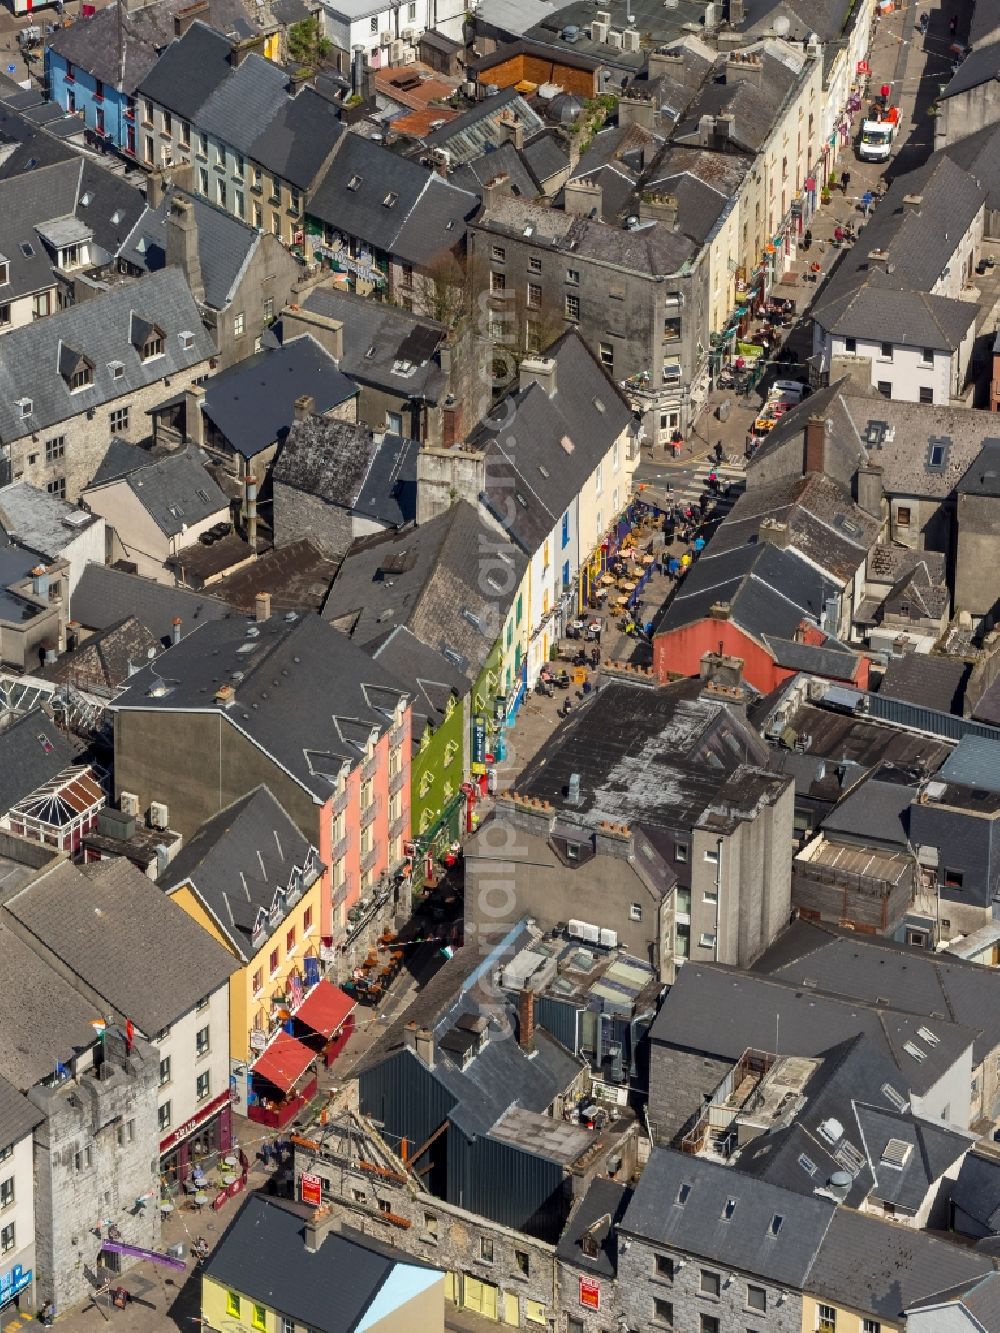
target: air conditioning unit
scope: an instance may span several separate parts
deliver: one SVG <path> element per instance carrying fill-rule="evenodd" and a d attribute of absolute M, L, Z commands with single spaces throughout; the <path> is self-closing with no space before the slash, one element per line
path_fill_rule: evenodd
<path fill-rule="evenodd" d="M 636 29 L 630 28 L 623 31 L 623 51 L 637 53 L 641 50 L 640 41 L 640 34 Z"/>
<path fill-rule="evenodd" d="M 139 796 L 132 792 L 122 791 L 120 795 L 120 809 L 125 814 L 134 817 L 138 817 L 139 813 Z"/>
<path fill-rule="evenodd" d="M 416 63 L 417 59 L 417 52 L 415 48 L 410 46 L 405 48 L 404 47 L 402 63 L 405 65 Z"/>
<path fill-rule="evenodd" d="M 391 45 L 394 39 L 391 31 L 380 33 L 380 45 L 384 47 L 392 46 Z"/>
<path fill-rule="evenodd" d="M 169 808 L 165 803 L 152 801 L 149 814 L 151 827 L 161 830 L 165 830 L 169 828 Z"/>
<path fill-rule="evenodd" d="M 390 49 L 390 62 L 394 65 L 403 63 L 404 43 L 398 40 L 394 40 L 391 44 Z"/>
<path fill-rule="evenodd" d="M 618 936 L 615 930 L 607 928 L 601 928 L 599 942 L 602 947 L 610 949 L 615 949 L 618 945 Z"/>
<path fill-rule="evenodd" d="M 609 29 L 609 24 L 596 21 L 591 23 L 590 33 L 591 41 L 595 43 L 603 43 L 607 42 Z"/>
<path fill-rule="evenodd" d="M 608 28 L 610 27 L 611 19 L 610 11 L 597 11 L 595 17 L 596 21 Z"/>
<path fill-rule="evenodd" d="M 407 42 L 412 43 L 416 41 L 418 36 L 418 30 L 412 27 L 402 30 L 402 39 Z"/>
<path fill-rule="evenodd" d="M 608 32 L 607 43 L 610 46 L 620 50 L 623 48 L 623 34 L 619 31 L 612 30 Z"/>
<path fill-rule="evenodd" d="M 584 939 L 584 924 L 581 920 L 570 919 L 567 926 L 567 933 L 570 938 L 579 939 Z"/>

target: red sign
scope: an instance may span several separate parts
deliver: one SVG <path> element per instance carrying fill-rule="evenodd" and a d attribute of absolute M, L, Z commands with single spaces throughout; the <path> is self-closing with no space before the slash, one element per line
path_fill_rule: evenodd
<path fill-rule="evenodd" d="M 161 1155 L 169 1151 L 222 1109 L 230 1103 L 230 1090 L 228 1089 L 203 1107 L 190 1119 L 169 1135 L 160 1141 L 159 1150 Z"/>
<path fill-rule="evenodd" d="M 580 1276 L 579 1283 L 579 1304 L 585 1308 L 599 1311 L 601 1307 L 601 1290 L 599 1282 Z"/>
<path fill-rule="evenodd" d="M 319 1177 L 304 1173 L 300 1179 L 300 1197 L 302 1202 L 315 1206 L 320 1206 L 322 1201 L 321 1181 Z"/>

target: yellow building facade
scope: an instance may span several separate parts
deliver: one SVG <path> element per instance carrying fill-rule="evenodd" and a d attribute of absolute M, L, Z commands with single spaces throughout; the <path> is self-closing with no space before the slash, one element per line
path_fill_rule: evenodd
<path fill-rule="evenodd" d="M 802 1333 L 896 1333 L 903 1325 L 859 1314 L 841 1305 L 832 1303 L 830 1299 L 822 1300 L 803 1292 L 802 1303 Z"/>

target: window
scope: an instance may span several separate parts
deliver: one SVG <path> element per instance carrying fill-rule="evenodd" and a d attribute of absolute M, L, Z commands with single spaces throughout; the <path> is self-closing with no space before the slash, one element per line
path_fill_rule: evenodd
<path fill-rule="evenodd" d="M 220 208 L 227 209 L 227 187 L 225 181 L 220 179 L 217 183 L 217 201 Z"/>
<path fill-rule="evenodd" d="M 47 493 L 56 496 L 61 499 L 65 499 L 66 493 L 66 481 L 64 477 L 53 479 L 47 483 L 46 488 Z"/>
<path fill-rule="evenodd" d="M 239 337 L 243 335 L 245 331 L 245 317 L 244 312 L 237 312 L 234 317 L 234 336 Z"/>
<path fill-rule="evenodd" d="M 257 202 L 253 202 L 253 226 L 261 231 L 263 227 L 263 214 L 261 205 Z"/>
<path fill-rule="evenodd" d="M 0 1229 L 0 1252 L 7 1254 L 15 1248 L 15 1224 L 12 1222 Z"/>
<path fill-rule="evenodd" d="M 893 360 L 893 344 L 890 342 L 882 342 L 880 346 L 880 355 L 882 359 Z"/>
<path fill-rule="evenodd" d="M 655 1272 L 656 1276 L 673 1280 L 675 1273 L 675 1262 L 672 1257 L 661 1255 L 655 1255 Z"/>
<path fill-rule="evenodd" d="M 208 1098 L 210 1091 L 210 1072 L 206 1071 L 197 1077 L 196 1082 L 196 1097 L 199 1102 L 203 1101 Z"/>
<path fill-rule="evenodd" d="M 311 932 L 313 925 L 313 910 L 311 906 L 305 908 L 303 915 L 303 932 L 306 936 Z"/>
<path fill-rule="evenodd" d="M 720 1319 L 715 1316 L 702 1313 L 700 1317 L 700 1333 L 720 1333 Z"/>
<path fill-rule="evenodd" d="M 547 1324 L 547 1314 L 545 1305 L 537 1300 L 526 1298 L 525 1303 L 525 1317 L 528 1322 L 543 1325 Z"/>
<path fill-rule="evenodd" d="M 228 1291 L 226 1306 L 228 1315 L 235 1318 L 239 1318 L 241 1313 L 241 1299 L 239 1295 L 232 1291 Z"/>
<path fill-rule="evenodd" d="M 413 0 L 408 4 L 407 17 L 409 22 L 415 21 L 417 16 L 417 6 L 414 0 Z"/>
<path fill-rule="evenodd" d="M 748 1309 L 758 1312 L 765 1313 L 767 1308 L 767 1296 L 766 1289 L 762 1287 L 748 1284 L 746 1304 Z"/>
<path fill-rule="evenodd" d="M 76 110 L 76 94 L 73 88 L 67 90 L 66 95 L 66 109 L 68 114 L 75 114 Z"/>
<path fill-rule="evenodd" d="M 923 404 L 933 404 L 933 388 L 926 386 L 920 386 L 919 391 L 919 402 Z"/>
<path fill-rule="evenodd" d="M 530 1268 L 530 1258 L 527 1252 L 520 1250 L 515 1250 L 514 1255 L 516 1266 L 520 1273 L 525 1277 L 529 1276 Z"/>
<path fill-rule="evenodd" d="M 273 949 L 269 958 L 269 970 L 271 977 L 274 977 L 277 973 L 279 969 L 279 949 Z"/>
<path fill-rule="evenodd" d="M 945 887 L 961 889 L 963 887 L 964 873 L 958 870 L 945 868 L 943 882 Z"/>
<path fill-rule="evenodd" d="M 296 216 L 300 213 L 301 205 L 299 192 L 293 189 L 289 189 L 289 211 Z"/>
<path fill-rule="evenodd" d="M 856 339 L 848 336 L 845 340 L 844 350 L 846 354 L 855 354 L 857 349 Z"/>
<path fill-rule="evenodd" d="M 105 133 L 105 114 L 102 106 L 95 108 L 95 129 L 96 133 L 103 136 Z"/>
<path fill-rule="evenodd" d="M 719 852 L 717 848 L 715 849 L 707 849 L 704 853 L 704 861 L 713 864 L 718 864 L 719 858 Z"/>
<path fill-rule="evenodd" d="M 46 463 L 51 463 L 59 460 L 63 458 L 65 454 L 65 436 L 58 436 L 46 441 L 45 444 L 45 459 Z"/>
<path fill-rule="evenodd" d="M 234 211 L 237 217 L 241 219 L 245 218 L 245 197 L 242 190 L 234 190 Z"/>
<path fill-rule="evenodd" d="M 528 265 L 529 271 L 533 273 L 541 273 L 542 269 L 542 262 L 540 257 L 536 256 L 530 256 L 529 258 Z"/>
<path fill-rule="evenodd" d="M 901 526 L 905 527 L 910 525 L 911 517 L 911 511 L 909 507 L 905 506 L 901 506 L 897 508 L 896 515 L 897 526 Z"/>
<path fill-rule="evenodd" d="M 885 398 L 890 399 L 892 398 L 892 384 L 888 381 L 878 381 L 876 386 L 879 394 Z"/>
<path fill-rule="evenodd" d="M 112 410 L 109 415 L 109 423 L 110 429 L 113 434 L 127 432 L 129 428 L 129 406 L 124 406 Z"/>
<path fill-rule="evenodd" d="M 11 325 L 11 308 L 10 303 L 0 303 L 0 327 Z"/>
<path fill-rule="evenodd" d="M 263 316 L 265 320 L 271 320 L 274 316 L 274 306 L 275 302 L 273 296 L 269 296 L 264 299 L 263 306 Z"/>
<path fill-rule="evenodd" d="M 699 1288 L 701 1294 L 713 1297 L 719 1297 L 721 1293 L 721 1279 L 719 1273 L 711 1270 L 703 1270 L 700 1271 Z"/>
<path fill-rule="evenodd" d="M 579 285 L 580 277 L 579 271 L 572 269 L 568 269 L 566 272 L 566 282 L 571 285 Z"/>
<path fill-rule="evenodd" d="M 493 1240 L 483 1235 L 480 1239 L 480 1257 L 483 1261 L 492 1263 L 494 1259 L 494 1251 Z"/>
<path fill-rule="evenodd" d="M 574 1316 L 567 1316 L 566 1333 L 585 1333 L 585 1328 L 582 1320 Z"/>
<path fill-rule="evenodd" d="M 603 340 L 600 344 L 600 358 L 602 365 L 610 371 L 613 371 L 614 361 L 614 347 L 612 343 Z"/>
<path fill-rule="evenodd" d="M 295 1321 L 286 1316 L 282 1316 L 281 1321 L 281 1333 L 295 1333 Z"/>
<path fill-rule="evenodd" d="M 202 1056 L 208 1052 L 210 1048 L 210 1029 L 207 1025 L 196 1032 L 196 1053 L 198 1057 Z"/>
<path fill-rule="evenodd" d="M 179 143 L 183 147 L 189 150 L 191 142 L 191 125 L 187 122 L 182 120 L 178 122 Z"/>
<path fill-rule="evenodd" d="M 93 369 L 88 363 L 83 363 L 73 373 L 71 379 L 71 390 L 76 391 L 89 386 L 93 384 Z"/>
<path fill-rule="evenodd" d="M 881 1326 L 880 1321 L 872 1319 L 864 1319 L 862 1325 L 862 1333 L 881 1333 Z"/>
<path fill-rule="evenodd" d="M 161 1134 L 171 1126 L 171 1101 L 167 1101 L 158 1108 L 158 1127 Z"/>
<path fill-rule="evenodd" d="M 253 991 L 256 995 L 263 989 L 263 969 L 258 969 L 253 973 L 252 984 Z"/>
<path fill-rule="evenodd" d="M 491 271 L 490 286 L 491 293 L 497 294 L 505 292 L 505 274 L 501 272 Z"/>
<path fill-rule="evenodd" d="M 642 920 L 642 904 L 634 901 L 630 906 L 630 920 L 637 922 Z"/>
<path fill-rule="evenodd" d="M 0 1182 L 0 1209 L 5 1209 L 14 1203 L 15 1197 L 15 1185 L 14 1178 L 11 1177 Z"/>
<path fill-rule="evenodd" d="M 267 1322 L 266 1316 L 267 1314 L 266 1307 L 257 1303 L 253 1303 L 252 1324 L 253 1328 L 261 1331 L 266 1330 Z"/>
<path fill-rule="evenodd" d="M 423 1218 L 423 1228 L 425 1237 L 432 1239 L 436 1241 L 438 1237 L 438 1220 L 436 1214 L 425 1212 Z"/>
<path fill-rule="evenodd" d="M 527 307 L 530 309 L 540 309 L 542 302 L 542 288 L 540 284 L 529 281 L 527 285 Z"/>
<path fill-rule="evenodd" d="M 379 30 L 378 25 L 378 15 L 373 15 L 370 20 L 370 34 L 377 34 Z"/>
<path fill-rule="evenodd" d="M 503 262 L 505 259 L 505 248 L 498 245 L 493 245 L 491 249 L 491 257 L 493 260 Z"/>
<path fill-rule="evenodd" d="M 603 486 L 603 463 L 598 463 L 595 473 L 595 494 L 599 496 L 602 492 Z"/>
<path fill-rule="evenodd" d="M 207 196 L 209 189 L 209 175 L 206 167 L 199 167 L 199 191 L 202 195 Z"/>
<path fill-rule="evenodd" d="M 836 1327 L 836 1311 L 834 1307 L 822 1304 L 818 1304 L 818 1313 L 817 1333 L 835 1333 Z"/>
<path fill-rule="evenodd" d="M 162 1087 L 168 1084 L 171 1080 L 171 1057 L 167 1056 L 160 1059 L 159 1064 L 159 1086 Z"/>
<path fill-rule="evenodd" d="M 932 366 L 934 363 L 934 349 L 924 348 L 921 353 L 921 364 L 928 366 Z"/>
<path fill-rule="evenodd" d="M 34 320 L 46 316 L 50 313 L 51 305 L 51 292 L 47 290 L 46 291 L 34 293 L 32 297 L 32 316 Z"/>
<path fill-rule="evenodd" d="M 702 932 L 699 939 L 699 945 L 703 948 L 715 948 L 716 944 L 716 936 L 714 932 Z"/>
<path fill-rule="evenodd" d="M 8 1160 L 12 1157 L 14 1150 L 14 1144 L 10 1144 L 0 1149 L 0 1162 Z"/>
<path fill-rule="evenodd" d="M 140 355 L 144 362 L 158 357 L 163 355 L 163 339 L 161 334 L 157 330 L 153 330 L 148 337 L 142 347 Z"/>
<path fill-rule="evenodd" d="M 286 949 L 286 954 L 290 954 L 294 952 L 296 945 L 296 932 L 294 927 L 290 927 L 286 933 L 286 939 L 285 943 Z"/>
<path fill-rule="evenodd" d="M 672 1302 L 661 1298 L 656 1297 L 653 1301 L 654 1313 L 654 1319 L 662 1325 L 673 1328 L 673 1309 Z"/>

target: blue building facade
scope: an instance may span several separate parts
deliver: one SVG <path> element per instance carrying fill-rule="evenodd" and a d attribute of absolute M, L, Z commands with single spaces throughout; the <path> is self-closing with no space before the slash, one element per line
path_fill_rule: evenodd
<path fill-rule="evenodd" d="M 49 99 L 71 114 L 79 114 L 96 140 L 134 157 L 136 149 L 136 99 L 70 61 L 57 51 L 47 46 L 45 53 L 45 67 Z M 83 21 L 90 23 L 96 22 L 96 18 Z"/>

